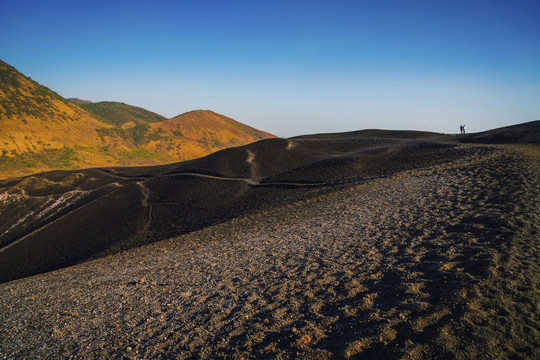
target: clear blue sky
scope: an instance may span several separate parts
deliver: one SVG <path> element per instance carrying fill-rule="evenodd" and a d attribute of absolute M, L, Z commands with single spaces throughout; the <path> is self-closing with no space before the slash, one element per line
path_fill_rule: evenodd
<path fill-rule="evenodd" d="M 140 106 L 169 117 L 194 109 L 210 109 L 283 137 L 309 133 L 346 131 L 370 128 L 426 130 L 441 132 L 457 132 L 461 123 L 467 124 L 468 131 L 478 131 L 540 119 L 540 1 L 499 0 L 435 1 L 374 0 L 368 1 L 269 0 L 87 1 L 47 1 L 3 0 L 1 4 L 0 39 L 0 58 L 64 97 L 77 97 L 94 101 L 112 100 Z"/>

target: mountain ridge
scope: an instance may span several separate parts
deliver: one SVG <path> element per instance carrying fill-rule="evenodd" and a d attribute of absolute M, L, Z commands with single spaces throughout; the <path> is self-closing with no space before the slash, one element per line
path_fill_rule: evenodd
<path fill-rule="evenodd" d="M 165 133 L 159 126 L 150 126 L 170 119 L 142 108 L 117 102 L 92 102 L 75 98 L 68 100 L 26 76 L 10 65 L 0 60 L 0 140 L 0 178 L 8 178 L 57 169 L 74 169 L 105 166 L 154 165 L 186 160 L 206 155 L 229 146 L 237 146 L 274 136 L 245 125 L 240 133 L 230 130 L 240 127 L 239 123 L 222 115 L 202 112 L 196 116 L 203 121 L 205 115 L 214 118 L 222 116 L 223 124 L 211 131 L 198 132 L 201 137 L 192 136 L 189 140 L 181 132 L 172 130 Z M 173 148 L 182 144 L 181 150 Z"/>
<path fill-rule="evenodd" d="M 140 107 L 125 104 L 121 102 L 107 101 L 103 101 L 101 102 L 83 102 L 77 105 L 85 110 L 98 119 L 108 124 L 115 126 L 121 126 L 129 122 L 133 122 L 136 124 L 157 122 L 166 120 L 168 118 Z"/>

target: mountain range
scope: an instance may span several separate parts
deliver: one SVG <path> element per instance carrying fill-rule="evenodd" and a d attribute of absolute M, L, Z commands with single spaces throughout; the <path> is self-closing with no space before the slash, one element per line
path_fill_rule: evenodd
<path fill-rule="evenodd" d="M 103 166 L 155 165 L 192 159 L 232 146 L 238 146 L 274 136 L 238 122 L 230 118 L 208 110 L 195 110 L 169 119 L 145 109 L 118 102 L 93 102 L 77 99 L 66 99 L 21 73 L 13 67 L 0 60 L 0 179 L 59 169 L 74 169 Z"/>

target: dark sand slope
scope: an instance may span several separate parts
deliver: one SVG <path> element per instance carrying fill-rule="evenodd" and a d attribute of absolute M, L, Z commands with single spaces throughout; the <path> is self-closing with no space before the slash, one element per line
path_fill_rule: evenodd
<path fill-rule="evenodd" d="M 161 235 L 159 226 L 168 226 L 171 232 L 188 230 L 182 221 L 200 229 L 175 238 L 132 249 L 70 267 L 0 284 L 0 358 L 177 358 L 181 359 L 370 358 L 486 358 L 540 359 L 540 242 L 540 149 L 538 144 L 492 146 L 443 144 L 450 139 L 400 139 L 353 133 L 325 138 L 307 137 L 294 139 L 265 141 L 191 162 L 157 168 L 105 169 L 66 173 L 56 172 L 4 183 L 3 196 L 12 200 L 24 183 L 49 184 L 18 192 L 28 208 L 39 214 L 50 206 L 31 201 L 46 196 L 63 205 L 61 217 L 48 210 L 40 218 L 56 219 L 10 237 L 6 244 L 42 231 L 74 213 L 101 201 L 106 204 L 93 209 L 118 206 L 99 219 L 109 222 L 105 230 L 94 230 L 107 252 Z M 127 210 L 108 198 L 117 192 L 123 195 Z M 113 226 L 117 218 L 132 222 L 122 230 Z M 75 188 L 89 193 L 80 199 L 68 192 Z M 14 234 L 18 220 L 14 217 L 7 233 Z M 268 152 L 281 150 L 281 157 L 276 159 Z M 63 196 L 74 196 L 74 201 L 57 201 Z M 314 162 L 324 164 L 316 174 Z M 71 174 L 71 183 L 60 179 Z M 178 186 L 191 193 L 187 198 Z"/>
<path fill-rule="evenodd" d="M 74 356 L 78 358 L 245 358 L 249 359 L 300 358 L 463 358 L 539 358 L 539 294 L 540 154 L 534 146 L 526 153 L 504 148 L 478 153 L 472 147 L 465 158 L 352 186 L 327 194 L 238 218 L 173 239 L 138 248 L 68 268 L 2 284 L 0 290 L 0 355 L 9 358 L 53 358 Z"/>
<path fill-rule="evenodd" d="M 332 191 L 338 186 L 360 182 L 406 170 L 451 161 L 470 154 L 467 147 L 424 140 L 392 138 L 393 132 L 386 132 L 387 138 L 378 138 L 369 133 L 358 132 L 333 139 L 300 138 L 294 139 L 271 139 L 241 147 L 228 149 L 203 158 L 164 166 L 129 168 L 106 168 L 75 171 L 56 171 L 0 182 L 0 282 L 31 275 L 140 245 L 165 239 L 209 226 L 251 212 Z M 486 150 L 479 148 L 472 152 Z"/>

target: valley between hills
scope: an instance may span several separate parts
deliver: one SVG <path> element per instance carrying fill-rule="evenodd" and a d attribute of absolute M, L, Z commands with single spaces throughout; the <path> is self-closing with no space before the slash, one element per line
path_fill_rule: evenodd
<path fill-rule="evenodd" d="M 1 63 L 2 175 L 7 178 L 0 181 L 0 359 L 44 358 L 211 359 L 540 359 L 540 120 L 463 136 L 414 131 L 371 130 L 277 138 L 210 111 L 194 111 L 169 120 L 140 108 L 113 102 L 94 103 L 61 97 Z M 185 155 L 179 149 L 190 149 L 195 158 L 172 161 Z M 32 137 L 33 131 L 42 127 L 48 129 Z"/>

